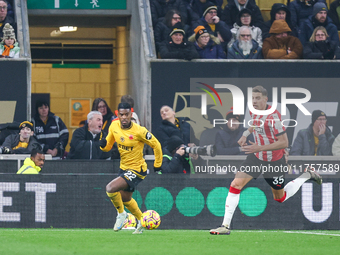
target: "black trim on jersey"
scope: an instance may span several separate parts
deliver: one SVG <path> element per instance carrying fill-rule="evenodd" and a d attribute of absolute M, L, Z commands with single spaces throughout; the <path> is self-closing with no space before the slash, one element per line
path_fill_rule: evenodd
<path fill-rule="evenodd" d="M 275 136 L 279 136 L 284 134 L 285 132 L 286 134 L 286 130 L 282 132 L 275 135 Z"/>

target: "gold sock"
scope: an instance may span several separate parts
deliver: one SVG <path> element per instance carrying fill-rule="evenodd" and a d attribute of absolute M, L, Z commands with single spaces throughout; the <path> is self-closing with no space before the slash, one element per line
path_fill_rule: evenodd
<path fill-rule="evenodd" d="M 138 206 L 137 202 L 132 198 L 131 199 L 131 200 L 127 202 L 125 202 L 123 203 L 128 210 L 139 220 L 141 220 L 142 216 L 142 213 Z"/>
<path fill-rule="evenodd" d="M 118 212 L 119 213 L 123 213 L 124 211 L 124 207 L 122 199 L 121 194 L 120 192 L 110 193 L 106 192 L 111 201 L 116 208 Z"/>

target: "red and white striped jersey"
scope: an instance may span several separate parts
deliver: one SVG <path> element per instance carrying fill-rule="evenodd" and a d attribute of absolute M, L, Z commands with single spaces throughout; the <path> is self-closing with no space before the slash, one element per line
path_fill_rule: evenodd
<path fill-rule="evenodd" d="M 252 120 L 252 124 L 251 124 L 254 128 L 253 132 L 255 139 L 255 143 L 259 145 L 266 145 L 271 144 L 278 140 L 277 137 L 282 134 L 286 132 L 285 128 L 281 122 L 281 115 L 276 109 L 272 114 L 268 115 L 258 115 L 250 113 Z M 271 161 L 276 161 L 282 158 L 284 154 L 284 148 L 279 150 L 267 151 L 261 151 L 255 154 L 256 157 L 261 160 L 270 162 Z M 267 105 L 267 109 L 270 109 L 272 107 L 269 105 Z"/>

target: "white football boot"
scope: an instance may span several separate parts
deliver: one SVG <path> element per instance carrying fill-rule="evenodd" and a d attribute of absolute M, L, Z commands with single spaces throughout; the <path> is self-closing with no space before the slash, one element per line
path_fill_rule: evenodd
<path fill-rule="evenodd" d="M 113 231 L 118 231 L 122 229 L 123 224 L 128 215 L 127 214 L 125 210 L 123 213 L 118 213 L 117 218 L 116 216 L 116 221 L 113 229 L 115 230 Z"/>

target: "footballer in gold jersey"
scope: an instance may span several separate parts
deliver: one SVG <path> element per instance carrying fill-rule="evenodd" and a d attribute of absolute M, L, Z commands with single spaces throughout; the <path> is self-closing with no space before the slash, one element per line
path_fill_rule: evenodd
<path fill-rule="evenodd" d="M 137 218 L 138 222 L 137 228 L 134 234 L 139 234 L 143 232 L 143 228 L 140 221 L 141 219 L 142 213 L 132 196 L 135 187 L 146 177 L 147 171 L 147 165 L 143 157 L 143 149 L 145 143 L 153 148 L 155 157 L 154 166 L 154 170 L 159 170 L 162 164 L 162 150 L 159 141 L 144 127 L 142 127 L 135 123 L 131 122 L 132 113 L 131 110 L 131 106 L 127 103 L 120 103 L 118 106 L 118 121 L 114 121 L 111 123 L 107 137 L 100 140 L 100 146 L 103 151 L 110 151 L 116 141 L 121 158 L 120 165 L 119 176 L 110 182 L 106 187 L 107 194 L 118 211 L 116 222 L 114 226 L 114 231 L 119 231 L 122 227 L 127 215 L 124 209 L 124 205 Z"/>

